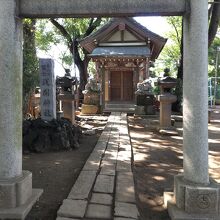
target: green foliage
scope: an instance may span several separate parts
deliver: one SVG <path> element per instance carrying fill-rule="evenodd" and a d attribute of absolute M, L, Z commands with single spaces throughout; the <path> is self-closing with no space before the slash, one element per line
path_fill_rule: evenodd
<path fill-rule="evenodd" d="M 51 48 L 53 46 L 61 45 L 62 49 L 58 49 L 57 51 L 59 54 L 59 58 L 64 68 L 70 68 L 73 62 L 74 57 L 73 57 L 71 49 L 71 43 L 69 42 L 73 42 L 76 38 L 77 41 L 87 36 L 86 31 L 87 31 L 91 21 L 91 19 L 87 18 L 82 19 L 80 18 L 60 18 L 55 20 L 61 25 L 63 30 L 62 32 L 56 27 L 51 23 L 49 19 L 45 19 L 37 21 L 36 42 L 37 48 L 43 51 L 48 52 Z M 77 46 L 78 48 L 78 52 L 82 61 L 85 57 L 85 53 L 78 44 Z M 105 19 L 104 18 L 101 24 L 107 20 Z"/>
<path fill-rule="evenodd" d="M 182 26 L 182 17 L 170 17 L 166 18 L 168 23 L 170 26 L 171 30 L 164 35 L 168 38 L 168 40 L 166 44 L 159 57 L 155 63 L 155 71 L 158 76 L 164 69 L 168 67 L 170 71 L 171 76 L 176 76 L 177 69 L 178 67 L 181 54 L 180 52 L 181 50 L 181 46 Z"/>
<path fill-rule="evenodd" d="M 158 85 L 154 85 L 153 90 L 153 94 L 155 95 L 159 95 L 160 93 L 160 87 Z"/>
<path fill-rule="evenodd" d="M 36 55 L 35 40 L 35 20 L 27 19 L 26 18 L 23 22 L 24 29 L 23 36 L 24 34 L 23 51 L 23 101 L 23 106 L 24 112 L 25 112 L 27 105 L 28 99 L 30 95 L 33 91 L 38 84 L 39 86 L 39 63 Z"/>
<path fill-rule="evenodd" d="M 50 50 L 52 45 L 57 45 L 61 42 L 61 38 L 55 33 L 53 29 L 53 25 L 50 23 L 48 19 L 38 19 L 36 23 L 35 39 L 36 43 L 36 47 L 41 50 L 46 51 Z"/>
<path fill-rule="evenodd" d="M 220 51 L 218 51 L 218 57 L 217 54 L 217 48 L 220 47 L 220 38 L 217 36 L 214 40 L 212 44 L 209 48 L 208 55 L 209 55 L 208 58 L 208 71 L 209 77 L 211 77 L 215 76 L 216 66 L 217 56 L 218 58 L 218 65 L 220 65 Z M 219 66 L 218 69 L 219 71 Z"/>

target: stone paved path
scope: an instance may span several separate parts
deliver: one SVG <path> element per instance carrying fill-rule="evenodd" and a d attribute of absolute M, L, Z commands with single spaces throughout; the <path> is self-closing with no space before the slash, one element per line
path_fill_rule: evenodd
<path fill-rule="evenodd" d="M 78 219 L 88 220 L 92 219 L 99 220 L 109 219 L 110 220 L 139 220 L 139 213 L 136 206 L 134 182 L 131 163 L 132 153 L 130 138 L 128 132 L 127 116 L 126 113 L 112 113 L 109 117 L 106 126 L 93 151 L 90 155 L 72 189 L 68 196 L 64 201 L 57 213 L 57 220 L 80 220 Z"/>

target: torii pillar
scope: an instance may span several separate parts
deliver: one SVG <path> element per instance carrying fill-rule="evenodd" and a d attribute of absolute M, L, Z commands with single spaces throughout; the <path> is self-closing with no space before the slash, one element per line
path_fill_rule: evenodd
<path fill-rule="evenodd" d="M 22 26 L 21 19 L 16 16 L 18 7 L 15 0 L 1 0 L 0 13 L 0 91 L 1 89 L 0 96 L 0 219 L 24 219 L 26 215 L 34 203 L 39 197 L 43 190 L 32 190 L 32 174 L 28 171 L 22 171 L 22 58 L 23 60 L 22 51 Z"/>
<path fill-rule="evenodd" d="M 213 180 L 209 178 L 208 166 L 208 84 L 208 4 L 208 0 L 190 0 L 190 6 L 191 10 L 189 14 L 184 15 L 184 68 L 183 91 L 183 166 L 184 170 L 183 175 L 176 176 L 174 182 L 174 203 L 168 203 L 168 209 L 172 220 L 219 220 L 220 218 L 219 210 L 220 190 L 219 186 Z"/>

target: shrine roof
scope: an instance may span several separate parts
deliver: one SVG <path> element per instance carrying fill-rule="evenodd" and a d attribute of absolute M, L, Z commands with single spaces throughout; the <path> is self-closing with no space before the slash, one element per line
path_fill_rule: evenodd
<path fill-rule="evenodd" d="M 88 51 L 90 55 L 99 52 L 100 54 L 100 49 L 96 48 L 105 47 L 110 47 L 115 50 L 117 50 L 116 48 L 124 49 L 124 51 L 128 50 L 126 53 L 130 50 L 130 51 L 135 49 L 137 53 L 141 52 L 138 50 L 139 46 L 143 46 L 148 47 L 150 51 L 144 51 L 147 52 L 146 56 L 150 55 L 150 60 L 155 60 L 159 55 L 164 46 L 168 39 L 162 37 L 151 31 L 136 21 L 132 18 L 128 17 L 122 17 L 120 18 L 113 18 L 109 20 L 106 24 L 101 27 L 96 31 L 80 41 L 80 45 L 86 50 Z"/>
<path fill-rule="evenodd" d="M 151 53 L 150 49 L 146 46 L 138 46 L 126 47 L 124 46 L 116 47 L 111 46 L 113 47 L 98 47 L 94 49 L 90 55 L 90 57 L 98 57 L 102 56 L 107 57 L 133 57 L 131 56 L 140 57 L 146 57 L 151 55 Z"/>

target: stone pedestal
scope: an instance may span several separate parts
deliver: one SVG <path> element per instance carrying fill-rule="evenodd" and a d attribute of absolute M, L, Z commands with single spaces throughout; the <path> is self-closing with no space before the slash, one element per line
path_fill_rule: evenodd
<path fill-rule="evenodd" d="M 75 122 L 75 114 L 74 97 L 76 97 L 72 94 L 60 94 L 58 97 L 58 99 L 62 101 L 63 115 L 63 117 L 69 119 L 72 123 L 73 125 Z"/>
<path fill-rule="evenodd" d="M 165 129 L 169 130 L 170 128 L 172 131 L 171 120 L 171 104 L 177 100 L 176 96 L 169 93 L 165 93 L 158 96 L 158 100 L 160 103 L 160 127 L 161 129 Z"/>
<path fill-rule="evenodd" d="M 211 179 L 209 185 L 198 184 L 185 180 L 183 175 L 175 176 L 174 185 L 174 194 L 173 201 L 168 201 L 168 207 L 169 213 L 172 219 L 173 220 L 183 220 L 181 219 L 188 220 L 219 220 L 220 194 L 220 189 L 219 185 L 215 181 Z"/>
<path fill-rule="evenodd" d="M 21 176 L 12 178 L 7 180 L 0 180 L 0 219 L 24 219 L 25 217 L 41 194 L 42 194 L 43 190 L 37 189 L 32 189 L 32 174 L 28 171 L 23 171 Z"/>
<path fill-rule="evenodd" d="M 145 115 L 145 106 L 137 105 L 135 105 L 135 115 Z"/>
<path fill-rule="evenodd" d="M 63 103 L 63 114 L 64 118 L 68 118 L 72 123 L 73 125 L 75 122 L 75 112 L 74 101 L 66 100 L 64 100 Z"/>
<path fill-rule="evenodd" d="M 57 114 L 57 119 L 60 119 L 64 117 L 64 115 L 63 111 L 58 111 Z"/>
<path fill-rule="evenodd" d="M 92 105 L 82 104 L 82 107 L 81 114 L 88 115 L 90 115 L 97 114 L 98 110 L 98 106 L 94 105 Z"/>
<path fill-rule="evenodd" d="M 154 99 L 154 95 L 148 92 L 143 93 L 145 94 L 136 94 L 136 98 L 135 113 L 137 115 L 153 115 L 155 114 L 155 110 L 153 105 Z"/>
<path fill-rule="evenodd" d="M 84 100 L 82 105 L 81 114 L 89 115 L 96 114 L 98 113 L 100 104 L 100 94 L 98 93 L 90 92 L 86 92 L 88 93 L 84 94 Z"/>

